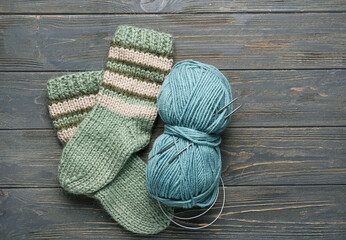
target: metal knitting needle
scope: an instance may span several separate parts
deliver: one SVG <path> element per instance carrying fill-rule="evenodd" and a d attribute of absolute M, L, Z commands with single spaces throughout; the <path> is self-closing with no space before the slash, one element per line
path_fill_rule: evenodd
<path fill-rule="evenodd" d="M 230 102 L 223 107 L 219 110 L 218 111 L 217 113 L 220 113 L 222 111 L 226 108 L 233 103 L 238 100 L 238 97 L 235 98 Z M 216 115 L 215 113 L 214 115 Z"/>
<path fill-rule="evenodd" d="M 173 142 L 169 145 L 155 154 L 149 158 L 147 159 L 149 160 L 155 156 L 162 153 L 163 152 L 174 146 L 174 144 L 178 143 L 179 142 L 179 138 L 178 140 L 175 141 L 177 142 Z"/>
<path fill-rule="evenodd" d="M 225 117 L 225 120 L 229 117 L 235 112 L 241 108 L 243 106 L 241 105 L 239 106 L 230 113 Z"/>
<path fill-rule="evenodd" d="M 223 107 L 217 111 L 218 112 L 214 114 L 214 116 L 218 113 L 219 113 L 225 109 L 233 103 L 238 100 L 238 97 L 235 98 Z M 241 105 L 225 117 L 225 120 L 232 114 L 239 109 L 242 105 Z M 212 126 L 210 129 L 205 132 L 208 133 L 212 130 Z"/>
<path fill-rule="evenodd" d="M 198 218 L 199 217 L 207 213 L 214 205 L 219 195 L 219 192 L 217 195 L 212 206 L 207 209 L 207 210 L 200 214 L 199 215 L 188 218 L 184 218 L 173 215 L 171 215 L 169 216 L 168 214 L 163 208 L 159 200 L 157 199 L 156 199 L 159 206 L 164 215 L 172 222 L 178 226 L 182 227 L 182 228 L 194 230 L 198 229 L 202 229 L 207 227 L 213 224 L 221 215 L 223 211 L 225 204 L 226 200 L 225 193 L 225 188 L 224 183 L 222 178 L 220 176 L 221 185 L 222 183 L 223 195 L 223 200 L 222 205 L 220 211 L 214 220 L 212 221 L 208 224 L 202 226 L 196 227 L 192 227 L 181 224 L 172 219 L 174 218 L 185 220 Z M 158 191 L 156 187 L 156 195 L 158 198 Z M 219 190 L 220 192 L 220 187 Z"/>
<path fill-rule="evenodd" d="M 172 158 L 168 163 L 170 163 L 183 152 L 189 148 L 189 147 L 193 144 L 191 143 L 183 149 Z"/>

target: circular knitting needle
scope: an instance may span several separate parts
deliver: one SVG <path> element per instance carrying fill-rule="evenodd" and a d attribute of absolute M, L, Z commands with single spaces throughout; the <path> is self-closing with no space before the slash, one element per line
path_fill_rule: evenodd
<path fill-rule="evenodd" d="M 217 113 L 219 113 L 225 109 L 226 108 L 233 103 L 238 100 L 238 97 L 235 98 L 223 107 L 219 110 L 218 111 Z"/>
<path fill-rule="evenodd" d="M 225 120 L 229 117 L 235 112 L 241 108 L 243 106 L 241 105 L 239 106 L 230 113 L 225 117 Z"/>
<path fill-rule="evenodd" d="M 169 216 L 168 214 L 163 208 L 159 200 L 157 199 L 156 199 L 161 210 L 168 219 L 175 224 L 183 228 L 192 230 L 201 229 L 205 228 L 213 224 L 221 215 L 223 211 L 226 199 L 225 196 L 225 188 L 224 183 L 222 177 L 220 177 L 220 181 L 222 185 L 223 193 L 223 200 L 222 205 L 220 211 L 214 220 L 207 224 L 202 226 L 196 227 L 192 227 L 181 224 L 172 219 L 174 218 L 184 220 L 194 219 L 199 217 L 207 213 L 215 204 L 218 198 L 219 194 L 220 188 L 214 201 L 212 205 L 206 210 L 200 214 L 196 215 L 196 216 L 184 218 L 185 217 L 179 217 L 172 214 Z M 158 196 L 157 189 L 157 185 L 156 188 L 156 196 Z M 165 168 L 166 168 L 168 164 L 167 164 Z M 161 175 L 163 171 L 162 171 L 160 175 Z M 158 180 L 157 183 L 158 185 Z"/>
<path fill-rule="evenodd" d="M 152 156 L 147 159 L 149 160 L 159 154 L 160 154 L 165 151 L 174 146 L 174 144 L 179 142 L 179 139 L 177 140 L 174 142 L 173 142 L 163 149 L 158 152 Z"/>
<path fill-rule="evenodd" d="M 183 152 L 189 148 L 187 147 L 189 147 L 193 144 L 191 143 L 183 149 L 174 156 L 168 163 L 170 163 Z"/>

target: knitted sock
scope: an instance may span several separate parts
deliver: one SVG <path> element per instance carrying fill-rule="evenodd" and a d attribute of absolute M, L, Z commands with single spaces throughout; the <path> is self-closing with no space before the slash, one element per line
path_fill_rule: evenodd
<path fill-rule="evenodd" d="M 120 26 L 117 30 L 112 41 L 105 73 L 96 100 L 96 105 L 81 123 L 64 149 L 59 169 L 59 179 L 63 189 L 76 194 L 91 194 L 102 188 L 112 181 L 132 154 L 140 150 L 149 143 L 152 126 L 157 115 L 156 99 L 163 81 L 172 66 L 173 40 L 171 35 L 150 30 L 124 26 Z"/>
<path fill-rule="evenodd" d="M 170 222 L 163 214 L 156 201 L 149 194 L 145 185 L 145 172 L 146 164 L 134 153 L 124 165 L 112 182 L 100 190 L 87 196 L 97 199 L 114 220 L 127 229 L 132 232 L 144 234 L 154 234 L 163 230 L 168 226 Z M 49 80 L 47 85 L 49 102 L 49 109 L 59 140 L 65 145 L 73 135 L 80 123 L 90 111 L 89 109 L 96 104 L 95 93 L 98 92 L 103 76 L 104 71 L 92 71 L 63 76 L 58 78 Z M 172 212 L 172 208 L 164 207 L 167 212 Z M 56 114 L 61 112 L 65 114 Z"/>

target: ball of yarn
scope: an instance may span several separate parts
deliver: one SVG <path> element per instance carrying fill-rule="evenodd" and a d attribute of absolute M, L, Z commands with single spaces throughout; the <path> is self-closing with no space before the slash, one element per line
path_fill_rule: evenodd
<path fill-rule="evenodd" d="M 159 94 L 157 103 L 160 117 L 165 121 L 164 133 L 157 138 L 149 155 L 149 160 L 146 171 L 146 180 L 147 188 L 152 197 L 169 206 L 176 207 L 190 208 L 194 206 L 204 207 L 212 204 L 217 195 L 221 172 L 221 156 L 219 146 L 221 142 L 220 134 L 226 127 L 230 120 L 224 118 L 233 110 L 231 105 L 219 113 L 217 112 L 232 100 L 231 88 L 227 79 L 218 69 L 213 66 L 190 60 L 185 60 L 176 64 L 166 78 Z"/>

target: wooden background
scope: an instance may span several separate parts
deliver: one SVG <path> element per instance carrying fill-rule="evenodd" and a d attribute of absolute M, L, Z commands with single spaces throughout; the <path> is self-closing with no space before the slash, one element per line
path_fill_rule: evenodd
<path fill-rule="evenodd" d="M 0 239 L 76 239 L 80 238 L 99 239 L 107 238 L 118 239 L 319 239 L 346 239 L 346 130 L 346 0 L 292 0 L 288 1 L 254 0 L 211 1 L 207 0 L 133 0 L 129 1 L 63 0 L 0 0 L 0 215 Z M 129 233 L 112 220 L 96 202 L 86 198 L 69 195 L 60 188 L 57 179 L 57 168 L 62 149 L 52 128 L 47 109 L 46 84 L 48 79 L 72 72 L 101 69 L 104 65 L 110 40 L 116 28 L 120 23 L 164 31 L 174 34 L 176 54 L 175 60 L 192 59 L 215 65 L 226 75 L 243 108 L 234 116 L 230 125 L 223 134 L 222 152 L 223 156 L 223 174 L 226 185 L 227 200 L 225 209 L 219 220 L 211 227 L 198 231 L 184 230 L 173 225 L 159 235 L 148 237 Z M 198 221 L 199 224 L 210 221 L 215 217 L 221 205 L 219 201 L 216 209 Z M 160 119 L 154 132 L 154 138 L 161 134 L 163 125 Z M 145 159 L 151 146 L 140 154 Z M 178 214 L 184 215 L 197 212 L 190 210 Z"/>

